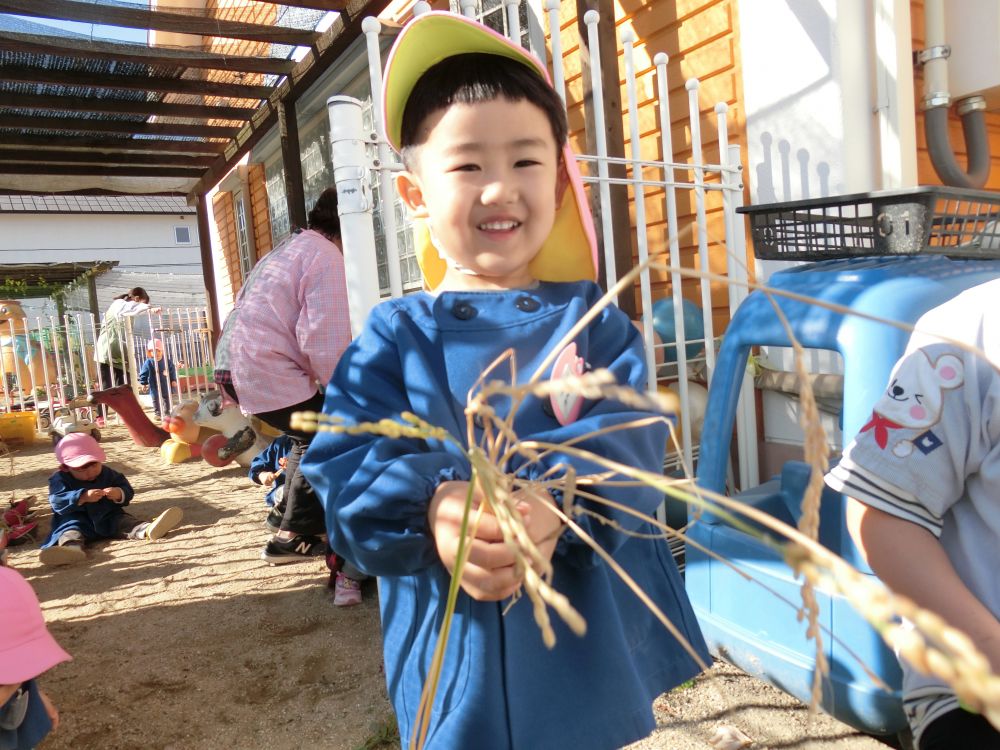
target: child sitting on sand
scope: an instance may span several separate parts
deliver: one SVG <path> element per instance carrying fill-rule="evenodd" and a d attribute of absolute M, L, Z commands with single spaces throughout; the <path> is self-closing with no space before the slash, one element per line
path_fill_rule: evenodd
<path fill-rule="evenodd" d="M 61 439 L 54 450 L 60 469 L 49 478 L 49 501 L 53 511 L 52 529 L 39 554 L 40 561 L 47 565 L 62 565 L 85 559 L 84 546 L 86 542 L 101 539 L 159 539 L 180 523 L 184 512 L 178 507 L 168 508 L 151 521 L 142 521 L 124 510 L 134 496 L 134 490 L 124 475 L 106 466 L 106 454 L 94 438 L 87 433 L 70 433 Z"/>

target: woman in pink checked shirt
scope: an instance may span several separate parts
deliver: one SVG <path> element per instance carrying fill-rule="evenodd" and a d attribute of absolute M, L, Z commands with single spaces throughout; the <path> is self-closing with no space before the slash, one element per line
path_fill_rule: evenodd
<path fill-rule="evenodd" d="M 217 345 L 215 379 L 222 389 L 239 402 L 242 409 L 288 435 L 292 444 L 286 464 L 286 489 L 283 501 L 268 514 L 268 525 L 275 533 L 260 555 L 269 564 L 282 564 L 327 555 L 324 509 L 297 466 L 313 436 L 290 428 L 291 413 L 306 410 L 319 411 L 323 403 L 322 392 L 351 336 L 343 255 L 339 247 L 340 229 L 336 190 L 330 187 L 321 194 L 308 217 L 308 229 L 297 233 L 259 260 L 242 288 Z M 357 579 L 363 576 L 347 566 L 335 577 L 335 604 L 343 605 L 361 602 Z"/>

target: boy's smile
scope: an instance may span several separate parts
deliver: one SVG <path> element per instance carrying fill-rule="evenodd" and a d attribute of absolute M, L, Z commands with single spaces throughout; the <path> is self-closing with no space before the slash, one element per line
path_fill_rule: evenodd
<path fill-rule="evenodd" d="M 422 141 L 414 171 L 401 174 L 397 188 L 416 217 L 427 218 L 439 249 L 465 272 L 450 264 L 440 289 L 515 288 L 531 284 L 534 279 L 528 267 L 550 232 L 567 183 L 549 122 L 543 110 L 526 100 L 511 101 L 502 98 L 475 104 L 454 104 L 427 117 L 421 128 Z"/>

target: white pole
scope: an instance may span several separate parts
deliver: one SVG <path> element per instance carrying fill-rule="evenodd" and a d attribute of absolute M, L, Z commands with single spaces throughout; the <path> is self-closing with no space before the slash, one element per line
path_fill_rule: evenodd
<path fill-rule="evenodd" d="M 675 176 L 672 164 L 674 160 L 667 75 L 668 55 L 659 52 L 654 58 L 657 74 L 657 92 L 666 186 L 665 195 L 669 237 L 669 252 L 670 264 L 673 269 L 681 268 L 677 219 Z M 685 469 L 688 474 L 693 470 L 693 456 L 688 387 L 688 372 L 686 352 L 686 337 L 683 310 L 683 277 L 677 269 L 671 272 L 671 285 L 675 331 L 676 358 L 678 379 L 677 386 L 681 406 L 681 444 Z"/>
<path fill-rule="evenodd" d="M 737 167 L 737 174 L 728 171 L 723 174 L 733 188 L 731 195 L 731 211 L 732 227 L 728 256 L 730 260 L 729 275 L 737 283 L 731 286 L 731 305 L 734 299 L 737 306 L 748 296 L 749 291 L 744 285 L 749 276 L 746 264 L 746 238 L 742 217 L 736 210 L 743 205 L 742 165 L 739 145 L 730 145 L 728 149 L 727 166 Z M 754 387 L 750 373 L 745 371 L 741 388 L 740 405 L 743 433 L 740 437 L 741 477 L 744 489 L 755 487 L 760 484 L 757 433 L 757 420 Z"/>
<path fill-rule="evenodd" d="M 102 390 L 106 387 L 103 383 L 103 377 L 100 365 L 96 360 L 97 341 L 98 337 L 96 326 L 96 320 L 93 313 L 89 313 L 89 320 L 91 332 L 91 339 L 94 344 L 95 361 L 94 364 L 96 372 L 95 373 L 98 386 L 98 390 Z M 107 419 L 107 406 L 101 403 L 99 410 L 101 416 L 106 424 Z"/>
<path fill-rule="evenodd" d="M 72 352 L 70 329 L 70 317 L 68 313 L 65 313 L 63 319 L 65 331 L 66 348 L 68 363 L 67 367 L 69 374 L 72 396 L 73 399 L 78 395 L 77 390 L 76 368 Z"/>
<path fill-rule="evenodd" d="M 47 407 L 49 415 L 49 424 L 51 425 L 54 421 L 53 394 L 50 382 L 47 360 L 41 338 L 41 333 L 43 329 L 42 321 L 40 317 L 36 317 L 36 323 L 39 334 L 39 343 L 42 360 L 43 376 L 45 380 L 44 388 L 46 393 Z"/>
<path fill-rule="evenodd" d="M 17 341 L 13 324 L 13 318 L 9 318 L 7 321 L 9 329 L 13 356 L 13 369 L 14 379 L 19 396 L 20 407 L 22 411 L 24 410 L 23 391 L 21 380 L 19 364 L 20 360 L 17 356 Z"/>
<path fill-rule="evenodd" d="M 466 17 L 475 19 L 476 13 L 476 4 L 475 0 L 460 0 L 460 7 L 462 15 L 466 16 Z"/>
<path fill-rule="evenodd" d="M 711 270 L 707 243 L 707 224 L 705 208 L 705 178 L 703 164 L 700 124 L 700 111 L 698 95 L 699 83 L 696 78 L 690 78 L 686 83 L 689 99 L 690 123 L 692 147 L 692 155 L 695 189 L 699 257 L 701 269 L 707 272 Z M 704 345 L 706 364 L 706 380 L 710 383 L 715 364 L 715 345 L 712 312 L 711 282 L 703 277 L 701 284 L 705 336 Z"/>
<path fill-rule="evenodd" d="M 621 37 L 623 43 L 628 107 L 630 126 L 630 142 L 632 161 L 632 175 L 634 182 L 634 193 L 638 258 L 640 264 L 646 263 L 648 256 L 648 246 L 644 187 L 641 181 L 643 173 L 635 74 L 634 53 L 635 34 L 630 28 L 626 28 Z M 642 322 L 643 335 L 648 373 L 647 390 L 655 391 L 657 385 L 652 316 L 652 298 L 649 269 L 645 269 L 640 276 L 640 293 L 643 311 Z"/>
<path fill-rule="evenodd" d="M 514 42 L 520 46 L 521 32 L 519 14 L 519 8 L 520 0 L 503 0 L 507 16 L 508 26 L 508 37 Z"/>
<path fill-rule="evenodd" d="M 561 41 L 560 14 L 561 0 L 546 0 L 546 9 L 549 21 L 550 40 L 552 52 L 553 86 L 565 105 L 566 99 L 564 70 Z"/>
<path fill-rule="evenodd" d="M 424 0 L 420 0 L 414 4 L 412 11 L 413 17 L 417 17 L 431 11 L 431 7 L 429 3 Z M 473 5 L 473 13 L 474 11 L 474 3 Z"/>
<path fill-rule="evenodd" d="M 13 406 L 8 383 L 8 375 L 5 367 L 3 363 L 3 357 L 0 355 L 0 379 L 3 387 L 6 411 L 13 411 Z M 10 340 L 11 364 L 15 369 L 17 365 L 15 343 L 12 336 Z"/>
<path fill-rule="evenodd" d="M 373 106 L 372 111 L 377 137 L 379 187 L 379 207 L 384 233 L 387 266 L 391 296 L 399 298 L 403 294 L 395 212 L 394 190 L 392 186 L 390 164 L 392 158 L 381 113 L 382 85 L 381 53 L 379 44 L 380 22 L 375 18 L 370 16 L 363 19 L 362 26 L 366 39 L 369 73 Z"/>
<path fill-rule="evenodd" d="M 604 115 L 604 97 L 599 50 L 598 29 L 600 14 L 595 10 L 588 10 L 583 18 L 587 28 L 591 70 L 593 108 L 595 124 L 595 136 L 597 155 L 598 181 L 605 262 L 606 282 L 609 289 L 617 280 L 614 251 L 614 246 L 608 165 L 607 156 L 606 129 Z"/>
<path fill-rule="evenodd" d="M 338 201 L 346 276 L 348 280 L 348 300 L 353 335 L 358 334 L 370 310 L 379 300 L 378 276 L 372 215 L 373 210 L 369 182 L 369 166 L 366 161 L 361 102 L 353 97 L 333 95 L 327 101 L 331 133 L 331 147 Z"/>
<path fill-rule="evenodd" d="M 59 343 L 57 320 L 55 316 L 49 316 L 55 361 L 56 369 L 56 383 L 61 407 L 66 405 L 66 399 L 62 381 L 63 375 L 63 370 L 61 360 L 61 353 Z"/>
<path fill-rule="evenodd" d="M 29 323 L 27 317 L 22 317 L 22 323 L 24 328 L 28 355 L 29 356 L 28 371 L 28 377 L 30 385 L 30 391 L 31 401 L 35 408 L 37 413 L 36 392 L 37 384 L 35 381 L 35 357 L 30 334 Z M 44 357 L 44 352 L 41 345 L 41 341 L 39 338 L 39 358 Z"/>

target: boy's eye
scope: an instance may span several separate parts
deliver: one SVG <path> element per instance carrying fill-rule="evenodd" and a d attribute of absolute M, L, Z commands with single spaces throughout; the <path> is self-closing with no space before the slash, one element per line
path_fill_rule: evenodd
<path fill-rule="evenodd" d="M 537 166 L 541 164 L 541 162 L 537 160 L 533 159 L 522 159 L 515 162 L 515 167 L 519 168 L 524 167 Z"/>
<path fill-rule="evenodd" d="M 479 166 L 475 164 L 463 164 L 453 167 L 448 171 L 457 172 L 470 172 L 479 170 Z"/>

